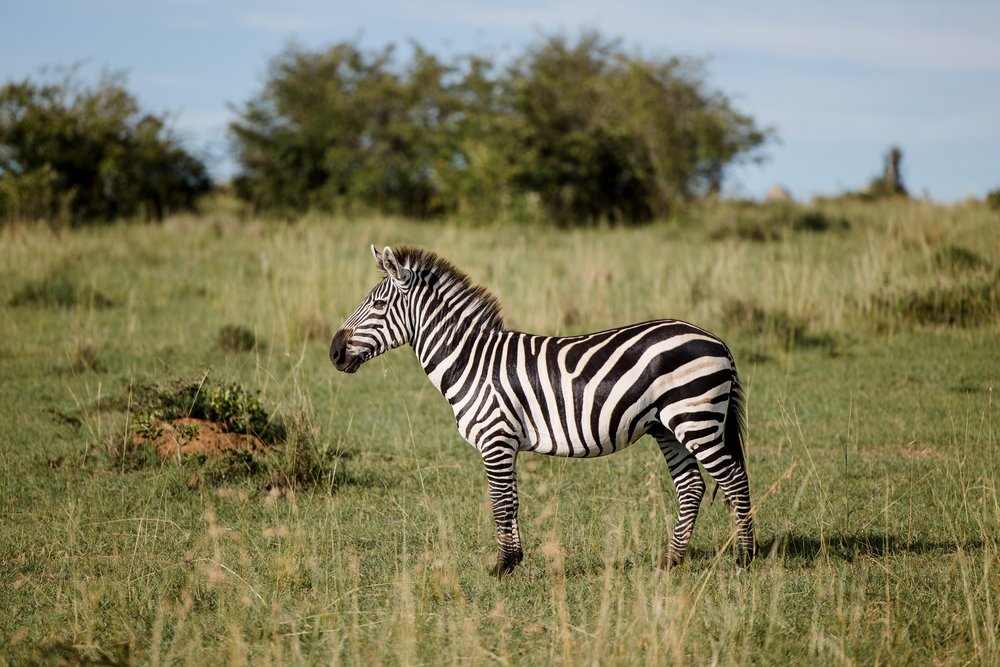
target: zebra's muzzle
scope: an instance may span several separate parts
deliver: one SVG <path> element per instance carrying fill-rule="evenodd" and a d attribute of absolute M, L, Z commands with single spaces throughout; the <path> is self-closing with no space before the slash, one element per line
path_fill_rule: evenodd
<path fill-rule="evenodd" d="M 335 335 L 330 346 L 330 359 L 333 365 L 340 371 L 351 373 L 355 372 L 361 364 L 363 360 L 359 357 L 355 356 L 353 357 L 349 354 L 347 345 L 353 331 L 349 329 L 340 329 Z"/>

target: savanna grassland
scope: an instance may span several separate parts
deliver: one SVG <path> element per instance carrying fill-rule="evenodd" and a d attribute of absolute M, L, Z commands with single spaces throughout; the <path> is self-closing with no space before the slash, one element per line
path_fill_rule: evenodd
<path fill-rule="evenodd" d="M 1000 407 L 1000 215 L 980 206 L 840 202 L 810 207 L 717 205 L 695 209 L 688 220 L 632 228 L 474 227 L 397 220 L 307 218 L 290 224 L 241 219 L 223 212 L 169 219 L 162 225 L 127 224 L 58 231 L 35 225 L 0 228 L 0 663 L 198 664 L 998 664 L 1000 626 Z M 335 373 L 326 356 L 330 336 L 378 278 L 367 244 L 411 243 L 435 249 L 501 296 L 509 328 L 564 335 L 651 318 L 678 317 L 706 326 L 730 343 L 748 391 L 748 456 L 761 552 L 749 573 L 734 576 L 730 518 L 721 502 L 704 503 L 687 563 L 669 572 L 657 569 L 677 509 L 667 468 L 651 439 L 612 457 L 583 461 L 520 456 L 521 523 L 527 558 L 514 574 L 498 582 L 488 574 L 496 550 L 485 477 L 477 453 L 458 437 L 448 405 L 424 378 L 408 347 L 373 361 L 352 376 Z M 143 405 L 179 385 L 243 388 L 282 430 L 283 443 L 261 454 L 159 459 L 132 436 L 149 418 Z"/>

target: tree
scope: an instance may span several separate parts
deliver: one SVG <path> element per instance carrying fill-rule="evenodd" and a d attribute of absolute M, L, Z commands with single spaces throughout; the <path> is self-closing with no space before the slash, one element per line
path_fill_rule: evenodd
<path fill-rule="evenodd" d="M 236 193 L 259 209 L 281 211 L 370 209 L 419 217 L 440 214 L 494 216 L 517 205 L 537 200 L 550 219 L 572 224 L 601 220 L 638 221 L 668 215 L 682 201 L 719 191 L 727 166 L 754 153 L 770 136 L 720 94 L 706 90 L 697 63 L 681 59 L 653 60 L 630 55 L 594 32 L 573 43 L 559 36 L 541 41 L 500 72 L 489 59 L 463 55 L 447 63 L 412 43 L 410 59 L 400 67 L 393 47 L 368 53 L 346 42 L 317 53 L 291 46 L 272 61 L 263 91 L 236 110 L 238 118 L 230 127 L 240 171 Z"/>
<path fill-rule="evenodd" d="M 96 85 L 87 88 L 77 80 L 75 69 L 56 82 L 39 82 L 29 79 L 5 84 L 0 91 L 0 218 L 62 219 L 74 222 L 112 219 L 116 217 L 142 215 L 149 219 L 160 219 L 168 212 L 193 208 L 197 198 L 212 186 L 204 163 L 185 150 L 170 130 L 165 116 L 143 112 L 127 89 L 122 75 L 104 75 Z"/>
<path fill-rule="evenodd" d="M 908 191 L 903 183 L 901 169 L 901 164 L 903 153 L 899 146 L 891 146 L 885 155 L 883 161 L 883 171 L 881 176 L 873 178 L 861 193 L 863 197 L 872 198 L 897 197 L 908 197 Z"/>
<path fill-rule="evenodd" d="M 719 191 L 727 165 L 753 154 L 769 138 L 770 131 L 759 129 L 751 118 L 734 110 L 725 96 L 707 91 L 697 62 L 675 58 L 656 60 L 626 54 L 617 41 L 607 41 L 596 33 L 587 33 L 573 44 L 561 36 L 547 38 L 518 59 L 508 74 L 512 106 L 522 125 L 518 180 L 524 187 L 537 192 L 552 218 L 572 222 L 602 219 L 636 221 L 669 214 L 680 202 Z"/>
<path fill-rule="evenodd" d="M 1000 211 L 1000 187 L 987 193 L 985 199 L 986 206 L 993 210 Z"/>
<path fill-rule="evenodd" d="M 468 56 L 447 64 L 415 44 L 411 45 L 412 56 L 404 68 L 396 64 L 394 47 L 368 53 L 347 42 L 317 53 L 291 46 L 273 60 L 262 92 L 235 110 L 239 118 L 229 126 L 241 171 L 236 180 L 236 193 L 259 210 L 284 211 L 369 209 L 418 217 L 458 212 L 496 191 L 496 176 L 491 174 L 495 103 L 490 61 Z M 474 178 L 480 172 L 491 184 L 490 188 Z"/>

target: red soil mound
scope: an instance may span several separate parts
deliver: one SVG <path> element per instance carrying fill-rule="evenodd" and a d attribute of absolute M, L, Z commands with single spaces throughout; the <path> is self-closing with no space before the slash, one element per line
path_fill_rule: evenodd
<path fill-rule="evenodd" d="M 179 458 L 189 454 L 202 454 L 208 456 L 218 455 L 229 449 L 242 449 L 252 451 L 266 449 L 265 445 L 257 436 L 233 433 L 223 430 L 219 424 L 206 420 L 191 418 L 181 418 L 160 423 L 161 431 L 159 436 L 151 441 L 160 456 L 164 458 Z"/>

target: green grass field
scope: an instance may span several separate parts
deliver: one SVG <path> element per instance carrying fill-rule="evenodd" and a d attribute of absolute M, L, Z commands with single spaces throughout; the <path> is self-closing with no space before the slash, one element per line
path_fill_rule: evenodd
<path fill-rule="evenodd" d="M 0 228 L 0 663 L 206 664 L 998 664 L 1000 624 L 1000 395 L 1000 216 L 981 207 L 914 204 L 833 204 L 809 209 L 724 205 L 694 210 L 689 221 L 629 229 L 562 230 L 542 227 L 470 227 L 386 219 L 342 220 L 311 218 L 291 224 L 239 220 L 222 212 L 169 220 L 161 226 L 124 225 L 55 232 L 37 226 Z M 703 506 L 688 562 L 669 572 L 657 569 L 677 510 L 667 469 L 652 439 L 603 459 L 577 461 L 523 454 L 518 465 L 525 563 L 501 582 L 489 576 L 496 544 L 479 455 L 457 435 L 449 407 L 426 380 L 407 347 L 371 362 L 354 376 L 335 373 L 326 355 L 330 336 L 377 279 L 368 243 L 411 243 L 435 249 L 501 296 L 509 328 L 562 335 L 666 316 L 687 319 L 713 330 L 731 345 L 748 391 L 750 468 L 761 553 L 748 574 L 734 576 L 730 518 L 721 501 Z M 297 463 L 281 453 L 261 464 L 142 457 L 127 436 L 140 386 L 180 381 L 244 385 L 295 432 L 318 473 L 296 477 Z"/>

